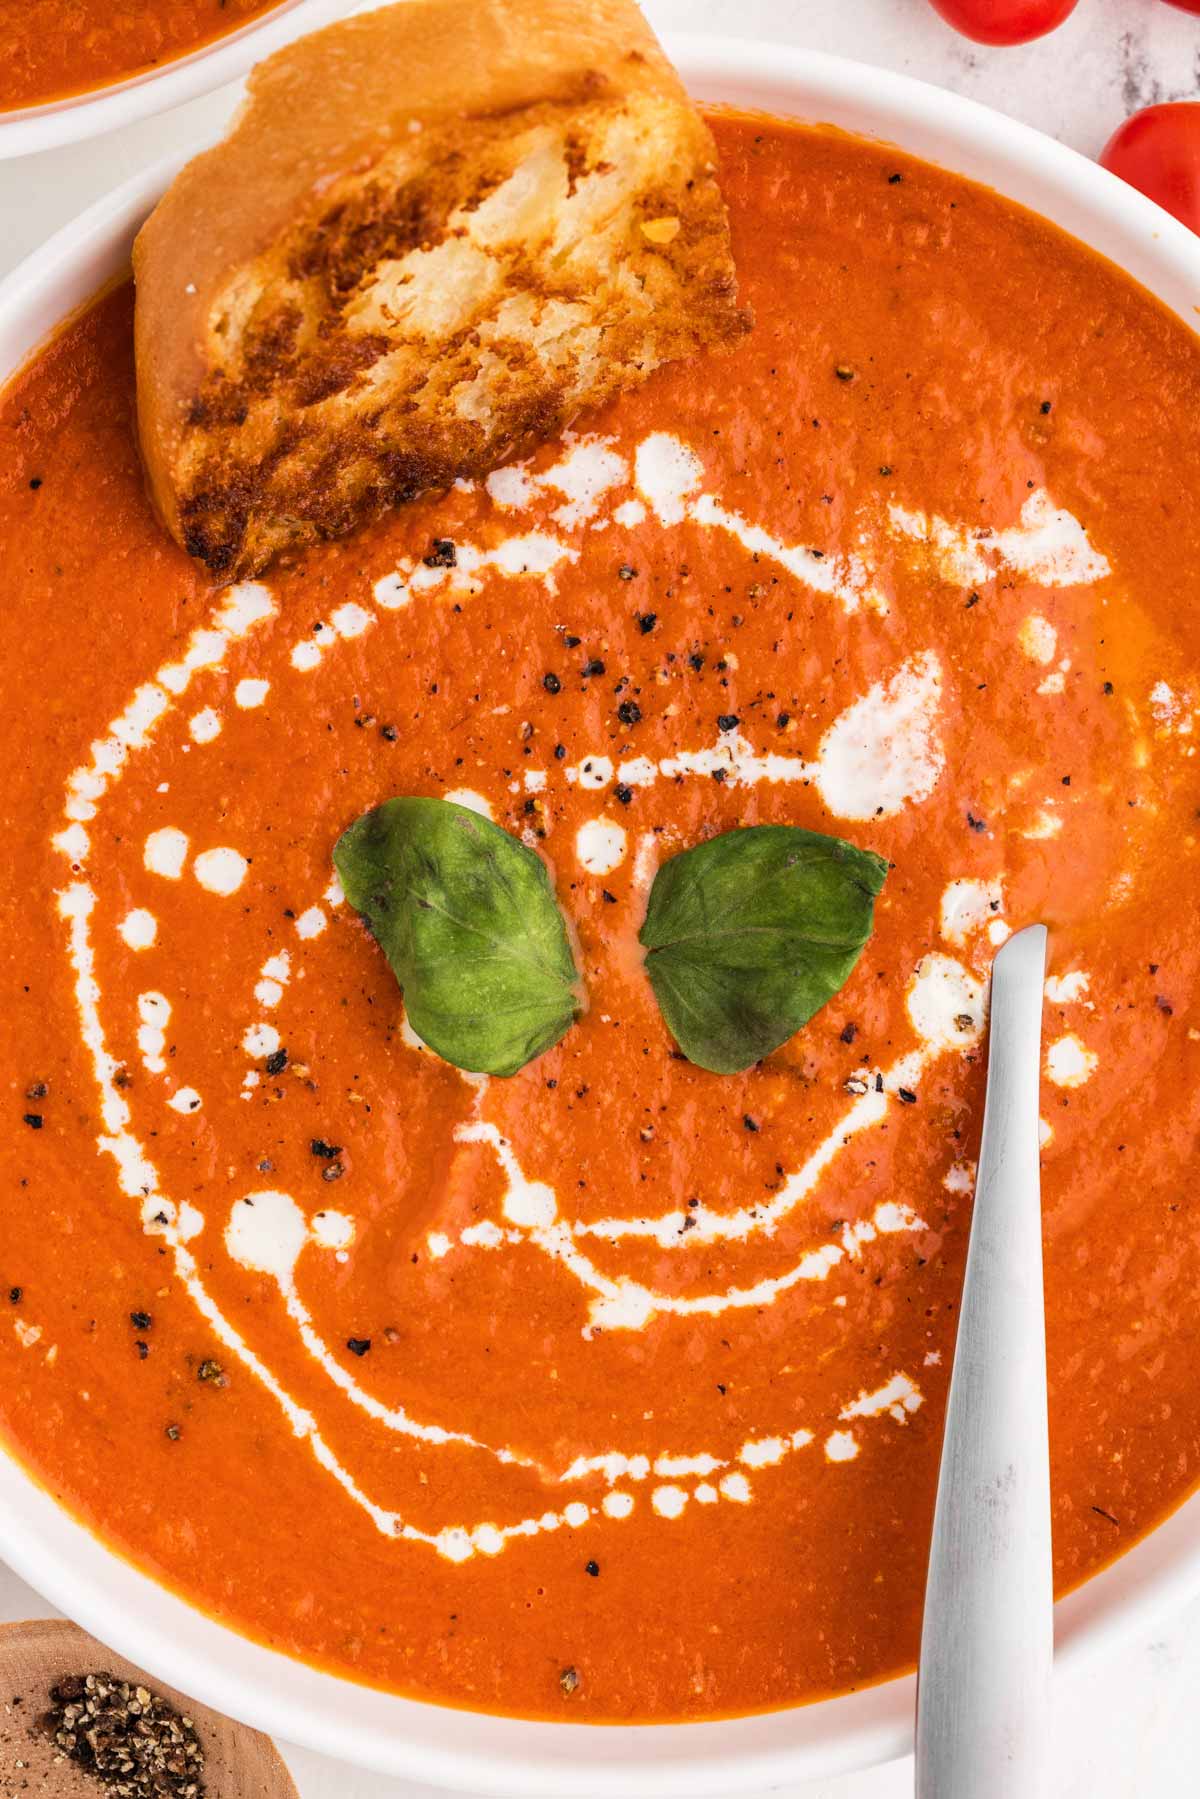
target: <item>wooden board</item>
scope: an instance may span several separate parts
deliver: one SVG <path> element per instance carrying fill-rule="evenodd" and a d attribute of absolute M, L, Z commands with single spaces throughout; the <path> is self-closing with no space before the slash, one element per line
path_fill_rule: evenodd
<path fill-rule="evenodd" d="M 50 1705 L 49 1690 L 63 1676 L 103 1671 L 146 1686 L 192 1720 L 206 1752 L 205 1783 L 208 1799 L 299 1799 L 282 1759 L 268 1738 L 187 1699 L 184 1695 L 154 1679 L 65 1620 L 41 1620 L 0 1625 L 0 1799 L 102 1799 L 105 1787 L 63 1756 L 35 1727 Z"/>

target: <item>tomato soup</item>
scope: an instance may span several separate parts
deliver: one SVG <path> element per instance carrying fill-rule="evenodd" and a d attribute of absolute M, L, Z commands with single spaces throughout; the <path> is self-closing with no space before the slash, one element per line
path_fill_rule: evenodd
<path fill-rule="evenodd" d="M 1119 273 L 1036 218 L 957 178 L 836 133 L 726 116 L 715 120 L 751 335 L 734 354 L 674 368 L 534 457 L 242 586 L 213 592 L 148 510 L 135 449 L 129 291 L 109 293 L 38 356 L 3 398 L 0 581 L 9 655 L 0 1047 L 7 1099 L 0 1271 L 0 1421 L 9 1446 L 66 1506 L 141 1567 L 233 1627 L 311 1663 L 415 1696 L 520 1714 L 592 1721 L 684 1719 L 812 1701 L 912 1665 L 982 1108 L 988 968 L 998 943 L 1028 921 L 1050 922 L 1042 1112 L 1057 1581 L 1070 1588 L 1138 1538 L 1193 1488 L 1200 1451 L 1194 1312 L 1200 1245 L 1192 1163 L 1200 1106 L 1196 700 L 1200 352 L 1186 329 Z M 466 1077 L 422 1048 L 381 953 L 339 891 L 330 855 L 345 826 L 388 795 L 450 796 L 487 814 L 542 855 L 575 938 L 588 1009 L 557 1047 L 510 1079 Z M 714 1076 L 679 1057 L 652 997 L 636 943 L 648 886 L 663 859 L 722 830 L 788 821 L 844 837 L 890 862 L 870 941 L 846 987 L 788 1045 L 741 1075 Z"/>
<path fill-rule="evenodd" d="M 214 41 L 280 4 L 280 0 L 0 0 L 0 112 L 71 97 L 143 74 Z"/>

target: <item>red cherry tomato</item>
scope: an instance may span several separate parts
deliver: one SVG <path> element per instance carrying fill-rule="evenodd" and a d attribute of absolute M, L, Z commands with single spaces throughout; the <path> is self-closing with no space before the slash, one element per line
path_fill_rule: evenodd
<path fill-rule="evenodd" d="M 1047 34 L 1062 24 L 1075 9 L 1079 0 L 930 0 L 934 7 L 948 23 L 965 35 L 979 42 L 991 45 L 1009 45 L 1022 44 Z"/>
<path fill-rule="evenodd" d="M 1099 157 L 1102 165 L 1151 198 L 1195 231 L 1200 234 L 1200 102 L 1176 102 L 1152 106 L 1131 116 L 1112 136 Z"/>
<path fill-rule="evenodd" d="M 1200 14 L 1200 0 L 1168 0 L 1168 3 L 1173 5 L 1177 8 L 1195 14 Z"/>

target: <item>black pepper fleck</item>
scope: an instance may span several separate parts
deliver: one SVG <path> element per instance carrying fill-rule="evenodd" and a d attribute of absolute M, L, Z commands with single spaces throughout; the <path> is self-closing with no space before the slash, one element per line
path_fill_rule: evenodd
<path fill-rule="evenodd" d="M 371 1339 L 348 1338 L 346 1348 L 356 1356 L 361 1358 L 367 1354 L 371 1348 Z"/>
<path fill-rule="evenodd" d="M 627 726 L 634 726 L 642 720 L 642 712 L 636 701 L 630 700 L 624 700 L 618 707 L 618 717 L 621 723 Z"/>
<path fill-rule="evenodd" d="M 316 1157 L 331 1161 L 342 1153 L 341 1146 L 334 1145 L 323 1139 L 311 1139 L 310 1144 L 311 1153 Z"/>
<path fill-rule="evenodd" d="M 542 686 L 550 695 L 558 695 L 561 691 L 562 684 L 558 675 L 552 671 L 547 671 L 542 678 Z"/>

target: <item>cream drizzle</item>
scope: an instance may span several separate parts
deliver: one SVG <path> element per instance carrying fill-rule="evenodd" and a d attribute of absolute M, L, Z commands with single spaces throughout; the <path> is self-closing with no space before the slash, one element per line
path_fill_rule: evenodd
<path fill-rule="evenodd" d="M 889 516 L 894 531 L 923 545 L 941 578 L 954 586 L 969 587 L 986 584 L 1006 569 L 1041 587 L 1061 587 L 1096 583 L 1112 572 L 1106 558 L 1094 550 L 1082 525 L 1070 512 L 1056 507 L 1045 490 L 1039 489 L 1028 495 L 1016 526 L 1000 530 L 954 525 L 942 517 L 891 506 Z"/>
<path fill-rule="evenodd" d="M 611 1488 L 598 1508 L 581 1501 L 503 1526 L 488 1522 L 425 1533 L 367 1495 L 330 1448 L 310 1411 L 297 1403 L 221 1312 L 208 1292 L 187 1243 L 205 1229 L 205 1218 L 186 1201 L 177 1207 L 159 1188 L 158 1175 L 135 1133 L 103 1030 L 90 929 L 98 895 L 80 878 L 59 893 L 84 1043 L 101 1098 L 98 1149 L 113 1159 L 122 1191 L 139 1201 L 144 1228 L 165 1240 L 181 1283 L 221 1344 L 265 1387 L 320 1465 L 383 1533 L 430 1546 L 451 1560 L 498 1552 L 511 1540 L 633 1514 L 635 1499 L 613 1483 L 658 1477 L 651 1506 L 660 1517 L 678 1517 L 688 1502 L 748 1504 L 753 1494 L 742 1468 L 767 1469 L 814 1440 L 809 1429 L 747 1441 L 733 1458 L 705 1450 L 631 1457 L 609 1450 L 542 1477 L 557 1483 L 599 1474 Z M 820 1278 L 883 1233 L 926 1228 L 909 1209 L 890 1201 L 830 1242 L 809 1250 L 784 1276 L 749 1289 L 678 1299 L 599 1272 L 579 1249 L 579 1239 L 646 1236 L 674 1248 L 682 1218 L 563 1222 L 551 1187 L 527 1177 L 498 1131 L 477 1115 L 487 1083 L 475 1083 L 477 1112 L 459 1134 L 490 1145 L 505 1176 L 504 1227 L 478 1225 L 477 1243 L 533 1241 L 593 1293 L 590 1328 L 641 1328 L 655 1312 L 716 1313 L 731 1305 L 769 1303 L 797 1279 Z M 190 634 L 183 656 L 140 687 L 66 784 L 64 828 L 52 839 L 80 875 L 91 851 L 86 825 L 135 753 L 151 745 L 160 724 L 198 676 L 221 670 L 228 648 L 277 612 L 268 589 L 248 583 L 227 590 L 208 625 Z M 972 1042 L 982 1022 L 982 991 L 949 959 L 930 957 L 922 966 L 933 980 L 910 1010 L 924 1048 L 881 1072 L 768 1207 L 723 1214 L 701 1207 L 688 1237 L 700 1241 L 767 1230 L 806 1196 L 849 1138 L 879 1122 L 899 1084 L 913 1085 L 934 1056 Z M 617 525 L 636 526 L 649 505 L 660 521 L 720 530 L 851 611 L 888 607 L 860 560 L 783 544 L 700 490 L 699 461 L 680 439 L 658 432 L 640 446 L 636 462 L 641 499 L 626 498 L 611 513 Z M 386 613 L 438 588 L 478 594 L 486 578 L 536 577 L 552 592 L 556 570 L 580 552 L 548 532 L 532 531 L 485 549 L 459 543 L 453 570 L 409 563 L 375 586 L 374 605 Z M 1055 584 L 1108 572 L 1074 521 L 1034 495 L 1018 531 L 968 539 L 972 578 L 1000 557 Z M 296 1289 L 295 1259 L 267 1266 L 304 1347 L 345 1397 L 386 1428 L 431 1446 L 486 1453 L 501 1462 L 535 1468 L 529 1459 L 386 1406 L 362 1389 L 320 1338 Z M 554 521 L 566 528 L 607 525 L 595 515 L 629 476 L 628 466 L 604 439 L 571 442 L 567 458 L 526 485 L 553 486 L 565 496 Z M 827 734 L 811 770 L 796 758 L 756 757 L 744 738 L 678 758 L 674 772 L 709 772 L 700 759 L 722 753 L 738 777 L 830 781 L 840 719 Z M 877 711 L 913 691 L 928 792 L 943 761 L 933 726 L 940 669 L 930 651 L 864 697 Z M 293 667 L 314 670 L 336 642 L 361 637 L 375 622 L 367 608 L 346 601 L 292 648 Z M 878 1393 L 849 1402 L 841 1417 L 906 1416 L 922 1402 L 915 1383 L 899 1371 Z M 321 1213 L 286 1241 L 344 1254 L 354 1226 L 339 1214 Z M 179 879 L 191 848 L 185 834 L 164 826 L 146 862 L 152 870 Z M 220 894 L 246 872 L 236 851 L 222 850 L 197 857 L 196 876 Z M 287 951 L 264 962 L 255 993 L 260 1005 L 277 1006 L 292 975 Z M 963 555 L 961 532 L 932 519 L 920 531 L 940 554 Z M 221 715 L 210 705 L 193 714 L 187 731 L 199 747 L 220 735 Z M 125 916 L 130 948 L 148 948 L 153 915 L 141 908 Z M 281 1039 L 273 1027 L 258 1021 L 246 1034 L 247 1054 L 268 1055 Z M 644 888 L 659 851 L 649 833 L 638 844 L 633 885 Z M 247 711 L 262 705 L 270 683 L 248 678 L 238 683 L 234 703 Z M 296 921 L 301 944 L 325 930 L 326 913 L 315 904 Z M 259 1193 L 236 1202 L 243 1210 L 270 1200 L 286 1226 L 294 1203 L 287 1195 Z M 858 1454 L 850 1432 L 827 1436 L 826 1456 Z M 160 1060 L 162 1024 L 144 1019 L 147 1058 Z M 200 1095 L 185 1086 L 165 1101 L 189 1112 L 200 1104 Z M 232 1247 L 251 1257 L 245 1229 L 231 1220 Z M 925 797 L 908 777 L 894 805 Z M 343 897 L 333 882 L 322 897 L 334 907 Z M 877 731 L 870 747 L 886 756 L 889 746 Z M 946 998 L 963 1009 L 947 1023 Z M 892 518 L 896 529 L 911 535 L 911 521 Z M 520 493 L 520 470 L 507 491 Z"/>
<path fill-rule="evenodd" d="M 764 557 L 782 567 L 815 592 L 838 600 L 848 615 L 864 606 L 880 615 L 888 613 L 887 597 L 872 583 L 861 557 L 831 556 L 822 551 L 784 543 L 758 525 L 748 523 L 741 515 L 728 510 L 710 493 L 699 491 L 705 473 L 699 458 L 681 439 L 665 431 L 652 434 L 640 443 L 635 454 L 635 479 L 641 496 L 661 524 L 674 527 L 689 521 L 730 534 L 754 559 Z"/>
<path fill-rule="evenodd" d="M 929 1228 L 912 1210 L 890 1201 L 879 1205 L 872 1218 L 844 1228 L 840 1239 L 808 1249 L 789 1270 L 748 1287 L 730 1286 L 723 1291 L 679 1296 L 654 1290 L 623 1275 L 606 1275 L 577 1245 L 586 1237 L 614 1243 L 627 1239 L 651 1240 L 666 1251 L 712 1242 L 770 1235 L 814 1189 L 820 1177 L 855 1136 L 882 1123 L 894 1095 L 918 1089 L 923 1071 L 945 1051 L 969 1048 L 983 1032 L 985 991 L 965 968 L 942 955 L 925 957 L 910 983 L 907 1010 L 924 1047 L 884 1070 L 862 1071 L 860 1096 L 771 1201 L 725 1214 L 702 1205 L 661 1215 L 567 1223 L 549 1215 L 526 1224 L 528 1191 L 542 1184 L 530 1181 L 508 1141 L 494 1124 L 477 1117 L 456 1127 L 456 1140 L 490 1146 L 507 1184 L 500 1208 L 514 1231 L 472 1225 L 458 1237 L 463 1247 L 495 1249 L 523 1238 L 566 1269 L 591 1294 L 584 1338 L 599 1330 L 642 1330 L 658 1315 L 716 1316 L 727 1310 L 766 1305 L 801 1281 L 824 1280 L 841 1262 L 883 1234 Z"/>
<path fill-rule="evenodd" d="M 632 788 L 650 787 L 660 779 L 721 776 L 729 787 L 763 781 L 815 786 L 831 812 L 842 818 L 861 820 L 898 814 L 907 804 L 919 804 L 930 796 L 943 771 L 946 758 L 935 726 L 941 701 L 941 664 L 932 650 L 914 656 L 847 708 L 823 735 L 815 761 L 773 752 L 759 755 L 737 728 L 719 734 L 714 746 L 695 751 L 680 750 L 657 761 L 643 755 L 615 763 L 598 752 L 563 770 L 568 780 L 586 789 L 600 789 L 616 782 Z"/>
<path fill-rule="evenodd" d="M 143 1228 L 163 1239 L 172 1254 L 175 1273 L 220 1343 L 264 1386 L 281 1408 L 294 1435 L 307 1443 L 316 1461 L 386 1536 L 424 1544 L 452 1562 L 501 1552 L 509 1542 L 565 1527 L 578 1528 L 600 1516 L 619 1522 L 634 1513 L 632 1495 L 610 1492 L 596 1509 L 580 1501 L 502 1526 L 486 1521 L 471 1527 L 453 1524 L 433 1533 L 421 1530 L 365 1493 L 325 1440 L 312 1413 L 297 1403 L 221 1312 L 206 1287 L 187 1243 L 204 1230 L 204 1217 L 186 1201 L 177 1206 L 161 1191 L 157 1172 L 131 1128 L 130 1106 L 115 1084 L 120 1065 L 108 1050 L 99 1013 L 100 993 L 89 929 L 98 896 L 91 885 L 80 880 L 59 893 L 58 908 L 69 929 L 68 954 L 74 973 L 82 1037 L 101 1096 L 100 1150 L 114 1159 L 122 1191 L 140 1200 Z M 229 1253 L 274 1278 L 303 1346 L 343 1395 L 387 1429 L 432 1446 L 482 1450 L 500 1463 L 533 1468 L 536 1464 L 506 1448 L 494 1448 L 467 1435 L 417 1421 L 402 1408 L 387 1407 L 363 1389 L 320 1339 L 294 1284 L 295 1257 L 303 1246 L 292 1226 L 290 1197 L 262 1192 L 239 1201 L 243 1218 L 254 1203 L 276 1212 L 275 1223 L 294 1252 L 292 1262 L 249 1250 L 245 1228 L 234 1228 Z M 556 1205 L 552 1189 L 521 1177 L 514 1160 L 510 1165 L 509 1215 L 520 1226 L 541 1225 Z M 147 991 L 138 1002 L 147 1061 L 162 1067 L 163 1030 L 172 1010 L 164 995 Z M 704 1483 L 704 1504 L 723 1497 L 741 1505 L 752 1497 L 744 1476 L 734 1471 L 714 1489 Z M 703 1452 L 658 1459 L 679 1472 L 713 1471 L 730 1464 Z M 343 1227 L 320 1213 L 304 1235 L 327 1248 L 347 1240 Z M 258 1022 L 246 1032 L 246 1051 L 261 1056 L 277 1048 L 281 1038 L 273 1027 Z M 678 1516 L 690 1496 L 684 1489 L 659 1487 L 652 1496 L 656 1513 L 667 1518 Z M 201 646 L 193 659 L 197 667 L 218 667 L 218 641 L 232 634 L 212 630 L 192 634 Z M 282 988 L 291 977 L 291 957 L 285 950 L 264 961 L 260 978 Z M 172 1097 L 190 1112 L 201 1102 L 194 1089 L 181 1088 Z M 169 683 L 184 692 L 194 672 L 185 661 Z M 320 926 L 297 932 L 303 941 L 324 928 L 325 914 L 315 906 L 300 918 L 319 918 Z M 343 899 L 334 881 L 322 897 L 333 907 Z M 808 1431 L 796 1431 L 791 1446 L 797 1448 L 810 1439 Z M 549 1482 L 566 1479 L 538 1470 Z M 232 611 L 228 600 L 219 618 Z"/>

